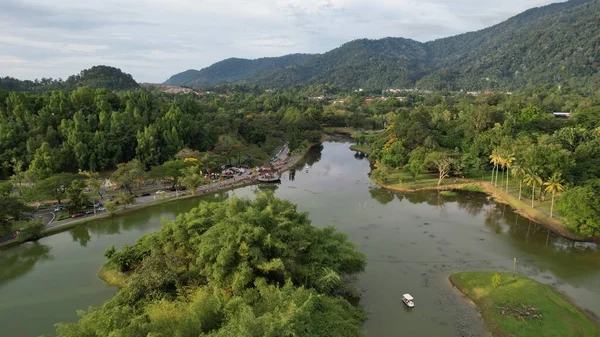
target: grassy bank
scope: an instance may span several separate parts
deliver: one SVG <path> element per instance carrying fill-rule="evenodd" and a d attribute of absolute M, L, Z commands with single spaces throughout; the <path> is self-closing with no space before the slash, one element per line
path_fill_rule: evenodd
<path fill-rule="evenodd" d="M 350 146 L 350 150 L 355 151 L 361 152 L 368 155 L 370 154 L 370 147 L 366 145 L 359 145 L 355 144 Z"/>
<path fill-rule="evenodd" d="M 524 276 L 516 275 L 513 279 L 512 274 L 504 273 L 500 274 L 498 287 L 494 287 L 492 280 L 496 273 L 490 272 L 465 272 L 451 275 L 449 280 L 477 305 L 487 326 L 494 336 L 502 336 L 537 337 L 541 336 L 552 337 L 578 336 L 585 337 L 597 337 L 600 332 L 598 324 L 585 314 L 573 304 L 549 286 L 541 284 Z"/>
<path fill-rule="evenodd" d="M 98 273 L 98 277 L 107 284 L 121 288 L 124 288 L 127 284 L 130 274 L 119 272 L 116 267 L 109 263 L 105 263 L 101 268 Z"/>

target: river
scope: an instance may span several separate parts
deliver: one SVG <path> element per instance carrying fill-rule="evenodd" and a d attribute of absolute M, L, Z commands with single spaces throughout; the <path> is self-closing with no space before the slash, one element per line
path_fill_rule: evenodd
<path fill-rule="evenodd" d="M 576 243 L 553 235 L 539 226 L 515 214 L 508 205 L 497 204 L 481 193 L 460 193 L 454 197 L 443 197 L 436 192 L 394 193 L 373 185 L 368 178 L 370 167 L 364 156 L 349 150 L 350 142 L 331 141 L 312 149 L 305 159 L 309 169 L 307 173 L 302 162 L 297 170 L 285 173 L 281 185 L 255 185 L 184 201 L 159 206 L 121 217 L 92 224 L 0 252 L 0 336 L 26 336 L 53 335 L 53 323 L 76 321 L 76 310 L 98 305 L 115 294 L 116 289 L 106 285 L 96 277 L 96 273 L 105 260 L 102 253 L 110 245 L 132 244 L 141 236 L 159 229 L 162 221 L 171 219 L 197 205 L 200 200 L 224 200 L 234 194 L 241 197 L 250 197 L 259 189 L 273 189 L 278 197 L 287 199 L 297 204 L 299 210 L 309 212 L 314 226 L 334 225 L 348 236 L 368 258 L 367 270 L 356 280 L 363 294 L 362 302 L 370 316 L 363 329 L 368 337 L 408 335 L 427 336 L 487 336 L 475 309 L 449 283 L 447 278 L 450 273 L 469 270 L 512 271 L 513 258 L 517 256 L 517 271 L 547 284 L 551 284 L 572 298 L 584 308 L 600 316 L 600 250 L 596 244 Z M 416 308 L 408 310 L 399 300 L 406 291 L 415 297 Z"/>

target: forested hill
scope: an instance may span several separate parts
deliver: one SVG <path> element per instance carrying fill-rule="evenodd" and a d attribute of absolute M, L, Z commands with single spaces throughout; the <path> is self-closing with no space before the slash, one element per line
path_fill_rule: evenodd
<path fill-rule="evenodd" d="M 170 85 L 207 86 L 236 81 L 253 77 L 271 71 L 299 64 L 310 59 L 315 56 L 307 54 L 292 54 L 279 57 L 262 58 L 254 60 L 243 59 L 239 58 L 230 58 L 216 63 L 209 67 L 199 70 L 195 70 L 191 69 L 181 73 L 174 75 L 164 83 Z"/>
<path fill-rule="evenodd" d="M 33 81 L 29 80 L 20 80 L 9 77 L 0 77 L 0 90 L 13 91 L 31 91 L 38 92 L 54 90 L 72 90 L 81 87 L 87 87 L 92 89 L 127 90 L 140 87 L 130 74 L 125 73 L 120 69 L 108 66 L 99 65 L 83 70 L 78 74 L 70 76 L 66 81 L 45 78 Z"/>
<path fill-rule="evenodd" d="M 600 0 L 572 0 L 529 10 L 494 26 L 479 31 L 467 33 L 424 43 L 401 38 L 386 38 L 378 40 L 361 39 L 347 43 L 327 53 L 296 59 L 292 62 L 270 58 L 269 62 L 281 66 L 257 67 L 255 61 L 233 59 L 222 61 L 200 71 L 189 71 L 174 76 L 166 82 L 172 85 L 202 86 L 230 82 L 254 83 L 269 87 L 315 84 L 331 84 L 347 89 L 417 88 L 439 90 L 522 89 L 536 84 L 549 83 L 580 87 L 599 88 L 600 84 L 600 28 Z"/>

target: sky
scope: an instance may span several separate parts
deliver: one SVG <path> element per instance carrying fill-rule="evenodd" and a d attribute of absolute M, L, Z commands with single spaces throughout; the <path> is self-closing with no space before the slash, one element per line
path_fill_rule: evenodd
<path fill-rule="evenodd" d="M 0 0 L 0 75 L 26 79 L 48 77 L 65 79 L 69 76 L 89 67 L 101 64 L 117 67 L 130 74 L 139 82 L 161 83 L 174 74 L 190 69 L 201 69 L 228 57 L 254 58 L 295 53 L 322 53 L 358 38 L 406 37 L 422 42 L 483 28 L 498 23 L 527 9 L 552 3 L 557 0 L 267 0 L 6 0 Z"/>

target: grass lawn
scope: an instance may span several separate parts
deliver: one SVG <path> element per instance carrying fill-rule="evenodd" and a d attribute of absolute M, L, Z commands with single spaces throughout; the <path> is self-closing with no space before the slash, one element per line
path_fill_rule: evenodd
<path fill-rule="evenodd" d="M 500 283 L 496 289 L 492 285 L 492 279 L 496 272 L 465 272 L 451 275 L 449 280 L 476 304 L 481 312 L 486 325 L 495 336 L 544 337 L 597 337 L 600 332 L 598 325 L 572 304 L 549 286 L 542 284 L 523 276 L 517 275 L 513 278 L 511 273 L 501 273 Z M 541 321 L 537 318 L 516 313 L 511 310 L 515 309 L 523 312 L 530 311 L 531 315 L 536 310 L 527 310 L 523 307 L 538 309 L 542 317 Z"/>

